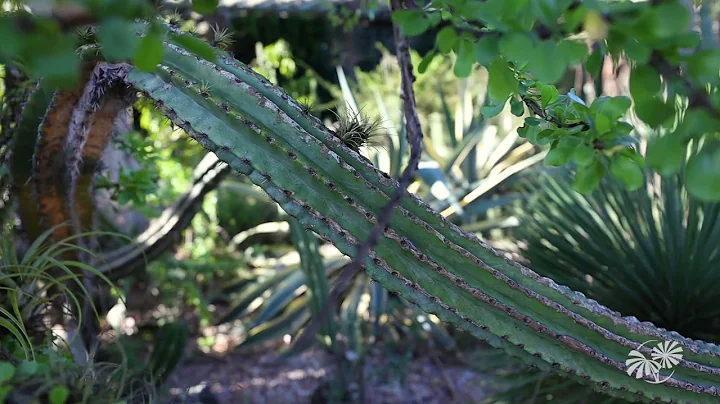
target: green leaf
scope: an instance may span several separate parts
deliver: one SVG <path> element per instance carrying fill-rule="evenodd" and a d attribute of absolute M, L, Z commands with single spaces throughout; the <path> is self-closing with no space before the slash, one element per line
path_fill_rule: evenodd
<path fill-rule="evenodd" d="M 192 0 L 192 8 L 195 12 L 206 15 L 211 14 L 215 11 L 219 4 L 219 0 Z"/>
<path fill-rule="evenodd" d="M 431 12 L 425 13 L 426 18 L 428 19 L 429 27 L 434 27 L 438 25 L 442 20 L 442 16 L 440 12 L 433 11 Z"/>
<path fill-rule="evenodd" d="M 505 102 L 501 102 L 503 103 L 493 104 L 488 104 L 484 105 L 481 109 L 482 116 L 487 119 L 487 118 L 491 118 L 498 115 L 503 110 L 505 106 Z"/>
<path fill-rule="evenodd" d="M 652 168 L 662 175 L 670 175 L 679 171 L 685 159 L 686 153 L 686 146 L 682 141 L 682 137 L 675 133 L 654 139 L 648 145 L 646 156 L 646 163 Z"/>
<path fill-rule="evenodd" d="M 437 55 L 435 51 L 431 50 L 424 56 L 418 66 L 418 72 L 421 74 L 425 73 L 429 65 L 435 57 Z"/>
<path fill-rule="evenodd" d="M 544 145 L 548 144 L 556 138 L 558 134 L 555 129 L 545 129 L 540 131 L 537 135 L 535 139 L 535 142 L 539 145 Z"/>
<path fill-rule="evenodd" d="M 521 138 L 525 138 L 533 144 L 535 144 L 537 135 L 540 131 L 540 128 L 537 126 L 531 126 L 526 124 L 521 127 L 517 130 L 518 134 Z"/>
<path fill-rule="evenodd" d="M 458 45 L 457 53 L 457 57 L 455 61 L 454 68 L 454 72 L 457 77 L 462 78 L 469 77 L 472 71 L 473 66 L 474 62 L 473 45 L 470 41 L 466 40 L 462 40 Z"/>
<path fill-rule="evenodd" d="M 720 200 L 720 142 L 716 140 L 712 140 L 705 144 L 700 152 L 689 159 L 685 174 L 686 184 L 688 191 L 691 195 L 699 200 L 713 202 Z"/>
<path fill-rule="evenodd" d="M 142 71 L 151 72 L 155 70 L 158 64 L 162 63 L 163 53 L 163 47 L 161 39 L 156 35 L 147 35 L 141 41 L 132 63 Z"/>
<path fill-rule="evenodd" d="M 525 109 L 524 104 L 522 100 L 514 99 L 516 100 L 511 101 L 511 113 L 516 116 L 518 117 L 522 116 L 525 112 Z"/>
<path fill-rule="evenodd" d="M 567 63 L 557 49 L 556 44 L 552 41 L 544 41 L 528 51 L 529 67 L 533 74 L 535 79 L 546 84 L 554 84 L 561 78 L 566 69 Z"/>
<path fill-rule="evenodd" d="M 500 55 L 499 46 L 499 40 L 497 36 L 491 36 L 487 35 L 480 38 L 474 45 L 474 51 L 475 59 L 482 65 L 487 67 Z"/>
<path fill-rule="evenodd" d="M 604 175 L 604 168 L 601 161 L 599 159 L 595 159 L 592 164 L 584 167 L 580 167 L 577 172 L 572 186 L 575 191 L 582 194 L 588 194 L 596 188 Z"/>
<path fill-rule="evenodd" d="M 0 403 L 5 403 L 7 398 L 9 394 L 13 389 L 13 386 L 0 386 Z"/>
<path fill-rule="evenodd" d="M 16 369 L 15 368 L 11 363 L 7 362 L 0 362 L 0 384 L 1 384 L 12 379 L 15 374 Z"/>
<path fill-rule="evenodd" d="M 499 52 L 507 59 L 522 65 L 528 62 L 533 50 L 533 41 L 528 34 L 516 32 L 502 37 L 499 41 Z"/>
<path fill-rule="evenodd" d="M 630 91 L 633 98 L 638 99 L 657 95 L 661 89 L 661 81 L 660 76 L 654 68 L 646 65 L 639 65 L 631 72 L 630 83 Z"/>
<path fill-rule="evenodd" d="M 19 376 L 31 376 L 35 374 L 39 370 L 40 366 L 37 362 L 33 361 L 21 361 L 17 367 L 17 371 Z"/>
<path fill-rule="evenodd" d="M 672 119 L 675 114 L 675 110 L 672 105 L 666 103 L 658 97 L 638 97 L 635 101 L 635 106 L 634 110 L 637 116 L 644 122 L 651 127 L 656 128 L 664 124 L 668 119 Z"/>
<path fill-rule="evenodd" d="M 50 390 L 49 394 L 49 398 L 50 404 L 65 404 L 69 396 L 69 391 L 67 387 L 63 385 L 56 385 Z"/>
<path fill-rule="evenodd" d="M 644 64 L 648 62 L 650 58 L 652 49 L 651 47 L 634 39 L 629 39 L 625 46 L 625 52 L 629 58 L 639 64 Z"/>
<path fill-rule="evenodd" d="M 670 37 L 684 33 L 688 28 L 690 20 L 689 13 L 685 6 L 676 0 L 662 2 L 658 5 L 653 6 L 647 13 L 647 25 L 641 27 L 645 30 L 657 38 L 661 38 Z"/>
<path fill-rule="evenodd" d="M 6 60 L 14 58 L 21 50 L 23 46 L 23 42 L 18 33 L 15 24 L 8 18 L 0 18 L 0 60 Z"/>
<path fill-rule="evenodd" d="M 430 27 L 430 23 L 423 12 L 419 10 L 399 10 L 392 13 L 392 20 L 400 26 L 400 29 L 403 35 L 411 37 L 419 35 L 425 32 Z"/>
<path fill-rule="evenodd" d="M 42 54 L 32 58 L 28 63 L 29 69 L 33 78 L 42 78 L 48 86 L 64 89 L 74 87 L 79 82 L 80 59 L 73 49 L 69 48 L 54 48 L 48 50 Z"/>
<path fill-rule="evenodd" d="M 610 97 L 603 96 L 596 99 L 590 107 L 590 114 L 592 117 L 596 117 L 600 115 L 604 116 L 612 122 L 616 121 L 623 117 L 632 105 L 630 98 L 624 96 Z"/>
<path fill-rule="evenodd" d="M 588 53 L 588 49 L 587 45 L 581 42 L 573 40 L 562 40 L 558 45 L 558 52 L 561 56 L 566 64 L 573 64 L 578 63 L 586 57 Z"/>
<path fill-rule="evenodd" d="M 714 116 L 708 111 L 704 109 L 693 108 L 686 111 L 682 121 L 676 130 L 676 132 L 684 139 L 698 138 L 707 133 L 712 133 L 717 131 L 717 128 L 720 128 L 720 120 Z"/>
<path fill-rule="evenodd" d="M 626 122 L 617 122 L 613 127 L 611 131 L 603 136 L 603 139 L 612 139 L 626 136 L 630 134 L 634 128 L 633 126 Z"/>
<path fill-rule="evenodd" d="M 618 153 L 613 156 L 610 163 L 610 172 L 616 179 L 623 183 L 628 190 L 635 190 L 641 187 L 643 183 L 643 173 L 641 168 L 634 159 Z"/>
<path fill-rule="evenodd" d="M 112 18 L 105 21 L 98 27 L 97 38 L 101 46 L 102 52 L 106 59 L 113 61 L 128 60 L 133 58 L 142 39 L 136 35 L 131 24 L 126 21 L 116 18 Z"/>
<path fill-rule="evenodd" d="M 436 45 L 439 51 L 445 54 L 449 53 L 453 49 L 457 42 L 458 38 L 456 30 L 452 27 L 448 26 L 449 27 L 445 27 L 438 32 L 436 39 Z"/>
<path fill-rule="evenodd" d="M 170 34 L 170 38 L 181 47 L 194 54 L 208 61 L 214 62 L 216 58 L 215 51 L 209 44 L 202 40 L 189 35 L 174 34 Z"/>
<path fill-rule="evenodd" d="M 526 125 L 532 126 L 536 126 L 541 124 L 545 122 L 545 120 L 535 117 L 526 117 L 524 121 Z"/>
<path fill-rule="evenodd" d="M 488 94 L 491 100 L 495 103 L 505 102 L 509 96 L 517 92 L 519 88 L 519 84 L 512 71 L 504 60 L 500 59 L 497 59 L 491 63 L 488 69 L 489 77 L 488 90 Z"/>
<path fill-rule="evenodd" d="M 598 135 L 598 136 L 602 136 L 604 134 L 608 132 L 612 129 L 612 123 L 606 116 L 602 115 L 597 115 L 592 122 L 594 128 Z"/>
<path fill-rule="evenodd" d="M 575 148 L 572 157 L 574 162 L 580 167 L 584 167 L 589 165 L 593 162 L 595 155 L 595 151 L 593 147 L 588 142 L 583 142 Z"/>
<path fill-rule="evenodd" d="M 716 85 L 720 84 L 720 50 L 714 49 L 710 49 L 706 50 L 701 50 L 693 55 L 688 62 L 688 72 L 694 79 L 703 84 L 709 84 Z"/>
<path fill-rule="evenodd" d="M 546 166 L 563 166 L 569 162 L 574 149 L 570 147 L 564 147 L 556 146 L 550 150 L 546 156 L 545 161 Z"/>
<path fill-rule="evenodd" d="M 602 64 L 603 58 L 602 51 L 596 50 L 589 56 L 586 62 L 586 68 L 591 77 L 596 78 L 599 74 Z"/>
<path fill-rule="evenodd" d="M 558 91 L 555 86 L 551 85 L 543 85 L 541 88 L 541 102 L 543 109 L 553 102 L 557 99 L 559 95 Z"/>

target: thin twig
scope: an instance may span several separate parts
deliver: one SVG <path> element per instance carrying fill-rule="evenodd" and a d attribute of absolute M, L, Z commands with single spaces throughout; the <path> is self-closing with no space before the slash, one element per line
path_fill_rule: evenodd
<path fill-rule="evenodd" d="M 674 65 L 657 52 L 653 52 L 651 56 L 648 64 L 656 70 L 661 75 L 669 80 L 674 78 L 685 88 L 689 91 L 688 98 L 688 107 L 695 108 L 704 109 L 720 120 L 720 110 L 713 105 L 707 92 L 702 87 L 698 87 L 684 76 L 681 72 L 679 67 Z"/>
<path fill-rule="evenodd" d="M 540 117 L 548 122 L 555 124 L 557 127 L 562 128 L 569 129 L 580 126 L 582 127 L 584 131 L 590 129 L 589 125 L 585 121 L 580 122 L 566 123 L 562 122 L 556 118 L 551 116 L 547 114 L 541 106 L 534 100 L 526 96 L 522 96 L 522 99 L 525 104 L 532 113 Z"/>
<path fill-rule="evenodd" d="M 351 263 L 343 269 L 333 290 L 322 312 L 308 325 L 295 345 L 295 350 L 302 350 L 308 347 L 318 330 L 332 311 L 340 297 L 348 287 L 357 270 L 364 266 L 364 262 L 371 250 L 387 227 L 390 222 L 393 211 L 405 194 L 407 188 L 413 180 L 422 152 L 422 142 L 423 136 L 419 118 L 417 114 L 413 84 L 415 80 L 407 39 L 401 34 L 398 25 L 393 22 L 393 29 L 396 46 L 396 54 L 401 74 L 401 98 L 404 103 L 404 111 L 406 119 L 406 128 L 408 142 L 411 146 L 410 159 L 399 180 L 399 185 L 389 202 L 382 208 L 377 222 L 367 240 L 363 243 L 357 246 L 356 253 Z M 405 0 L 390 0 L 391 10 L 395 11 L 399 9 L 413 7 L 414 4 L 405 4 Z"/>

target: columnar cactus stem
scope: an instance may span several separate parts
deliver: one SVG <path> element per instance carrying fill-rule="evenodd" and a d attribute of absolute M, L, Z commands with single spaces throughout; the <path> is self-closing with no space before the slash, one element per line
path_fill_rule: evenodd
<path fill-rule="evenodd" d="M 624 317 L 497 254 L 472 235 L 463 232 L 412 195 L 406 194 L 386 231 L 365 262 L 369 275 L 385 286 L 440 317 L 543 369 L 551 369 L 600 390 L 632 401 L 693 402 L 720 402 L 720 349 L 712 344 L 691 340 L 630 318 Z M 353 255 L 359 242 L 366 239 L 377 220 L 375 216 L 386 203 L 398 184 L 336 139 L 321 123 L 304 113 L 296 102 L 245 67 L 220 53 L 215 63 L 195 57 L 171 43 L 165 43 L 165 59 L 155 75 L 131 69 L 126 80 L 154 101 L 175 124 L 235 170 L 248 176 L 302 224 L 337 246 L 344 254 Z M 662 384 L 652 384 L 627 374 L 627 354 L 649 339 L 678 341 L 685 357 L 674 369 L 673 375 Z M 201 83 L 209 83 L 211 90 L 201 89 Z M 649 357 L 649 348 L 638 349 Z"/>

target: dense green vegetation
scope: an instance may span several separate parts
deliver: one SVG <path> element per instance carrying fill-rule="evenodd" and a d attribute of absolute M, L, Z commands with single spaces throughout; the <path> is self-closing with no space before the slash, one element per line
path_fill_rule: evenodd
<path fill-rule="evenodd" d="M 414 347 L 434 347 L 488 374 L 496 393 L 488 402 L 627 402 L 720 402 L 717 307 L 720 176 L 720 39 L 714 24 L 720 9 L 710 1 L 574 1 L 516 0 L 391 2 L 394 39 L 387 36 L 353 69 L 354 48 L 323 61 L 334 32 L 357 38 L 352 30 L 382 14 L 384 4 L 288 20 L 287 38 L 266 44 L 273 15 L 234 15 L 215 1 L 195 1 L 173 12 L 142 0 L 49 2 L 5 1 L 0 19 L 0 61 L 3 65 L 2 110 L 0 116 L 0 210 L 3 226 L 0 277 L 0 397 L 9 402 L 167 402 L 166 382 L 183 358 L 190 335 L 207 351 L 216 342 L 202 330 L 232 327 L 241 331 L 240 351 L 290 338 L 287 355 L 306 348 L 308 339 L 332 354 L 340 372 L 317 392 L 327 401 L 362 400 L 366 354 L 380 344 L 397 356 L 411 355 Z M 633 373 L 626 360 L 631 351 L 651 357 L 648 340 L 674 341 L 683 349 L 683 362 Z M 139 312 L 136 332 L 122 325 L 110 309 Z M 405 194 L 395 180 L 416 169 Z M 305 49 L 297 41 L 299 31 L 316 39 Z M 351 271 L 351 256 L 365 270 Z M 226 27 L 214 23 L 221 15 L 230 20 Z M 378 225 L 380 238 L 367 243 Z M 404 54 L 407 40 L 417 49 Z"/>

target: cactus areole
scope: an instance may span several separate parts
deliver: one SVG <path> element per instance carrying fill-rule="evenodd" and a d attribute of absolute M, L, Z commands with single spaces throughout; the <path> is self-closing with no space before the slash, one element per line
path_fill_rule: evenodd
<path fill-rule="evenodd" d="M 412 194 L 406 193 L 392 215 L 391 222 L 365 261 L 365 270 L 375 281 L 445 321 L 541 369 L 553 371 L 608 394 L 631 401 L 679 403 L 720 403 L 720 348 L 712 343 L 692 340 L 630 317 L 625 317 L 502 256 L 473 235 L 460 230 Z M 186 34 L 177 33 L 163 41 L 163 59 L 154 72 L 145 72 L 129 65 L 102 66 L 96 77 L 116 76 L 109 83 L 122 82 L 153 102 L 170 120 L 234 170 L 249 177 L 305 228 L 311 230 L 349 256 L 353 256 L 359 243 L 370 235 L 379 213 L 399 184 L 362 158 L 282 90 L 218 49 L 213 61 L 199 57 L 183 48 L 177 39 Z M 632 371 L 626 362 L 632 350 L 651 358 L 650 340 L 676 342 L 682 350 L 682 359 L 664 374 L 660 384 L 652 374 Z"/>

